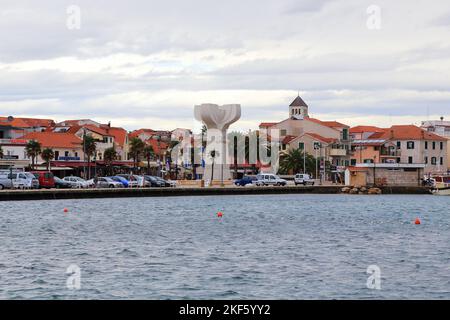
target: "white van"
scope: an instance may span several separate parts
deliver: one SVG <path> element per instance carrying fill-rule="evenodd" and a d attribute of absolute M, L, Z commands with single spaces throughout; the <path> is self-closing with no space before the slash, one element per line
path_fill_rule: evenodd
<path fill-rule="evenodd" d="M 259 174 L 256 176 L 256 180 L 254 183 L 258 186 L 268 186 L 270 185 L 275 186 L 273 185 L 280 186 L 285 186 L 287 185 L 287 181 L 274 174 Z"/>
<path fill-rule="evenodd" d="M 39 182 L 38 180 L 32 173 L 28 172 L 11 172 L 13 173 L 2 171 L 4 172 L 0 172 L 0 180 L 4 181 L 7 180 L 11 181 L 12 179 L 13 187 L 13 188 L 20 189 L 38 189 L 39 187 Z"/>
<path fill-rule="evenodd" d="M 296 174 L 294 179 L 295 185 L 302 184 L 306 186 L 306 185 L 311 184 L 309 185 L 314 185 L 315 183 L 316 182 L 312 179 L 311 178 L 309 174 Z"/>

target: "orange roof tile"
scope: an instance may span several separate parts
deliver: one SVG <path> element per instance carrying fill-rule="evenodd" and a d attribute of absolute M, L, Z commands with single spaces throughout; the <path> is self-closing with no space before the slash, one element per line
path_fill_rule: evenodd
<path fill-rule="evenodd" d="M 361 126 L 352 127 L 350 130 L 350 133 L 359 133 L 372 132 L 376 133 L 377 132 L 384 132 L 385 130 L 385 129 L 374 126 L 365 126 L 361 125 Z"/>
<path fill-rule="evenodd" d="M 8 117 L 0 117 L 0 125 L 4 125 L 8 126 L 24 128 L 43 127 L 47 127 L 51 126 L 55 124 L 53 120 L 49 119 L 45 119 L 23 118 L 16 118 L 14 117 L 12 121 L 8 121 Z"/>
<path fill-rule="evenodd" d="M 336 141 L 336 139 L 334 138 L 327 138 L 315 133 L 311 133 L 307 132 L 305 134 L 310 136 L 314 138 L 322 141 L 328 143 L 332 143 Z"/>
<path fill-rule="evenodd" d="M 262 122 L 264 123 L 260 123 L 259 127 L 262 128 L 272 127 L 273 126 L 277 124 L 276 122 Z"/>
<path fill-rule="evenodd" d="M 40 132 L 33 132 L 29 133 L 22 137 L 22 139 L 33 140 L 40 142 L 43 148 L 80 148 L 82 144 L 82 140 L 77 137 L 74 134 L 68 133 Z"/>
<path fill-rule="evenodd" d="M 408 139 L 415 140 L 430 140 L 445 141 L 448 139 L 435 134 L 424 130 L 414 125 L 395 125 L 385 131 L 379 138 L 385 139 L 389 139 L 408 140 Z M 372 136 L 369 138 L 373 138 L 373 134 Z"/>
<path fill-rule="evenodd" d="M 341 123 L 336 121 L 323 121 L 318 119 L 307 117 L 306 116 L 305 120 L 309 120 L 316 123 L 321 124 L 328 127 L 333 128 L 338 128 L 347 127 L 347 125 Z"/>

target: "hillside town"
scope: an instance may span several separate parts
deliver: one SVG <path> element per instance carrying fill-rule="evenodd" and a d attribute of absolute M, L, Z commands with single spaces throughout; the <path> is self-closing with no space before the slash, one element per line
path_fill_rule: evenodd
<path fill-rule="evenodd" d="M 400 124 L 385 128 L 361 125 L 353 127 L 337 121 L 325 121 L 310 117 L 309 107 L 299 94 L 287 108 L 287 118 L 279 122 L 261 122 L 256 132 L 238 133 L 247 136 L 253 134 L 260 135 L 278 129 L 280 167 L 279 172 L 268 172 L 286 176 L 300 174 L 306 174 L 322 183 L 357 185 L 419 185 L 424 183 L 424 177 L 428 177 L 447 174 L 450 169 L 450 122 L 443 119 L 423 121 L 420 127 L 408 124 Z M 203 175 L 203 164 L 175 161 L 171 156 L 171 151 L 180 142 L 181 137 L 192 134 L 201 138 L 203 143 L 206 132 L 193 133 L 191 129 L 175 128 L 171 131 L 165 131 L 154 128 L 144 128 L 132 131 L 90 119 L 68 120 L 57 122 L 51 119 L 25 118 L 5 115 L 0 117 L 0 170 L 49 171 L 58 177 L 75 176 L 85 179 L 131 173 L 144 174 L 177 181 L 195 181 L 208 180 Z M 259 161 L 252 163 L 245 161 L 241 165 L 233 161 L 233 155 L 229 155 L 234 180 L 268 171 Z"/>

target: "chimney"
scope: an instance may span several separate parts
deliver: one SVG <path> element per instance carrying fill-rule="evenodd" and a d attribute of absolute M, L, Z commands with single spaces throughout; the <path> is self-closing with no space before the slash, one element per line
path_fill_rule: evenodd
<path fill-rule="evenodd" d="M 444 121 L 444 117 L 442 115 L 440 118 L 441 121 Z"/>

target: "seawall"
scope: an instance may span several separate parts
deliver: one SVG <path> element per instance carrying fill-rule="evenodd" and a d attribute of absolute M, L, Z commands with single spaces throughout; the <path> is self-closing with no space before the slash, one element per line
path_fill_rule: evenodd
<path fill-rule="evenodd" d="M 225 195 L 249 195 L 272 194 L 340 194 L 343 186 L 317 186 L 305 187 L 301 186 L 297 187 L 291 186 L 285 187 L 235 187 L 221 188 L 217 187 L 203 188 L 156 188 L 134 189 L 91 189 L 83 190 L 79 189 L 49 190 L 12 190 L 0 191 L 0 201 L 40 200 L 77 199 L 100 198 L 142 197 L 163 197 L 186 196 L 202 196 Z M 429 188 L 423 187 L 399 187 L 382 187 L 382 194 L 430 194 Z M 351 197 L 357 195 L 347 195 Z"/>

